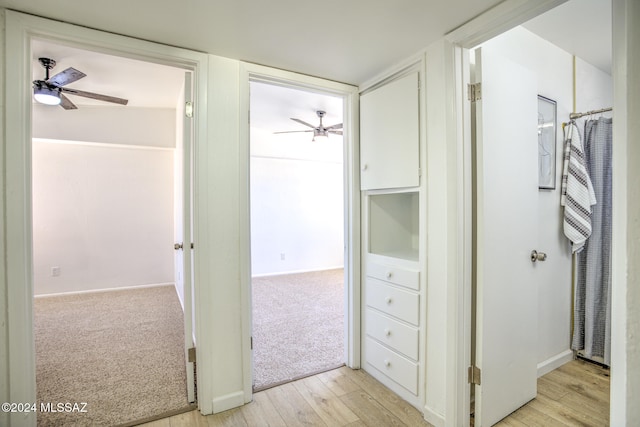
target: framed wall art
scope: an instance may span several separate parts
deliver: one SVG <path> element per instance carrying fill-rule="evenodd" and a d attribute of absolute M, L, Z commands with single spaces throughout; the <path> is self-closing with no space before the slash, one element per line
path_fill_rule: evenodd
<path fill-rule="evenodd" d="M 556 116 L 557 106 L 556 102 L 548 98 L 542 96 L 538 96 L 538 123 L 537 127 L 538 137 L 538 185 L 539 189 L 556 189 Z"/>

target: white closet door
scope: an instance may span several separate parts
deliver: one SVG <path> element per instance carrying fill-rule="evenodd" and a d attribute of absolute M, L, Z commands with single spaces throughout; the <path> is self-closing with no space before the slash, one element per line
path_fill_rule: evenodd
<path fill-rule="evenodd" d="M 191 244 L 193 240 L 192 215 L 193 208 L 192 185 L 192 165 L 193 119 L 186 116 L 186 105 L 193 101 L 192 76 L 190 72 L 185 72 L 184 88 L 185 110 L 182 116 L 182 141 L 178 140 L 174 165 L 175 187 L 175 215 L 174 236 L 176 244 L 175 251 L 175 280 L 176 286 L 183 299 L 184 321 L 185 354 L 188 401 L 195 402 L 195 379 L 194 364 L 189 361 L 189 348 L 195 348 L 194 331 L 194 308 L 193 255 Z"/>
<path fill-rule="evenodd" d="M 476 386 L 476 402 L 475 425 L 479 427 L 492 425 L 535 397 L 537 392 L 537 294 L 535 269 L 541 267 L 540 262 L 532 263 L 530 255 L 537 243 L 537 204 L 538 192 L 537 169 L 537 84 L 535 75 L 526 68 L 479 48 L 476 54 L 476 81 L 481 82 L 481 100 L 476 102 L 477 161 L 477 291 L 476 314 L 476 366 L 481 369 L 481 385 Z"/>
<path fill-rule="evenodd" d="M 361 190 L 413 187 L 419 185 L 419 74 L 415 72 L 393 81 L 362 95 L 360 99 L 360 138 Z"/>

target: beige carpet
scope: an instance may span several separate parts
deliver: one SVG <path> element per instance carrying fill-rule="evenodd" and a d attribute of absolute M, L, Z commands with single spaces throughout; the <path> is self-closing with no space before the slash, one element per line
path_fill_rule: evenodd
<path fill-rule="evenodd" d="M 343 268 L 318 272 L 294 274 L 256 278 L 252 279 L 254 367 L 254 390 L 260 390 L 340 366 L 344 363 L 344 291 Z"/>
<path fill-rule="evenodd" d="M 183 314 L 173 285 L 149 288 L 38 298 L 34 299 L 34 326 L 36 341 L 36 377 L 38 402 L 65 403 L 86 403 L 86 413 L 38 412 L 38 426 L 110 426 L 122 424 L 164 413 L 180 410 L 187 407 L 183 322 Z"/>

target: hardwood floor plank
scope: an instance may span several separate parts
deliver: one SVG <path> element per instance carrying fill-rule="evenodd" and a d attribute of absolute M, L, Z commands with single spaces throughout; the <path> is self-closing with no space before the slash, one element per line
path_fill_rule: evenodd
<path fill-rule="evenodd" d="M 578 375 L 565 370 L 558 369 L 547 374 L 549 379 L 564 387 L 568 390 L 597 401 L 608 401 L 609 397 L 609 381 L 604 378 L 599 378 L 595 376 L 589 376 L 587 377 Z"/>
<path fill-rule="evenodd" d="M 428 426 L 419 411 L 401 399 L 364 371 L 342 368 L 254 394 L 254 402 L 239 408 L 219 414 L 203 417 L 196 411 L 145 424 L 146 427 L 221 426 L 279 427 L 290 426 L 345 426 L 349 427 Z M 607 426 L 609 422 L 609 371 L 582 361 L 573 361 L 538 379 L 538 397 L 498 423 L 498 427 L 548 427 L 587 426 L 592 427 Z"/>
<path fill-rule="evenodd" d="M 584 378 L 586 380 L 592 380 L 596 381 L 600 384 L 610 382 L 610 370 L 595 364 L 578 359 L 557 368 L 559 372 L 565 372 L 569 374 Z"/>
<path fill-rule="evenodd" d="M 610 370 L 594 363 L 591 363 L 580 359 L 576 359 L 568 363 L 565 364 L 554 370 L 560 372 L 567 372 L 580 377 L 595 377 L 609 381 L 610 375 Z"/>
<path fill-rule="evenodd" d="M 265 392 L 285 422 L 287 426 L 327 426 L 320 417 L 306 401 L 291 383 L 288 383 L 265 391 Z"/>
<path fill-rule="evenodd" d="M 249 427 L 245 420 L 242 414 L 242 407 L 222 412 L 214 415 L 210 415 L 206 417 L 209 427 Z"/>
<path fill-rule="evenodd" d="M 390 412 L 387 410 L 370 395 L 363 391 L 355 391 L 341 397 L 341 399 L 360 419 L 366 426 L 375 427 L 405 426 L 406 425 Z"/>
<path fill-rule="evenodd" d="M 529 427 L 524 423 L 518 419 L 510 416 L 498 422 L 494 427 Z"/>
<path fill-rule="evenodd" d="M 337 396 L 341 396 L 359 390 L 359 386 L 351 381 L 350 376 L 353 370 L 345 366 L 338 369 L 325 372 L 318 375 L 318 378 Z"/>
<path fill-rule="evenodd" d="M 252 427 L 278 427 L 286 425 L 284 421 L 273 404 L 264 391 L 253 394 L 253 401 L 242 407 L 242 414 L 247 424 Z"/>
<path fill-rule="evenodd" d="M 140 424 L 140 426 L 145 427 L 171 427 L 170 420 L 169 418 L 166 418 L 158 420 L 142 424 Z"/>
<path fill-rule="evenodd" d="M 171 427 L 208 427 L 208 423 L 206 417 L 200 414 L 198 410 L 194 410 L 189 412 L 173 416 L 169 419 Z"/>
<path fill-rule="evenodd" d="M 551 417 L 528 404 L 524 406 L 515 412 L 506 419 L 507 422 L 514 421 L 520 422 L 529 427 L 561 427 L 566 425 Z"/>
<path fill-rule="evenodd" d="M 309 377 L 295 382 L 294 381 L 293 385 L 307 402 L 323 420 L 329 426 L 345 426 L 358 420 L 358 416 L 354 413 L 316 377 Z"/>
<path fill-rule="evenodd" d="M 561 404 L 560 402 L 551 400 L 543 396 L 539 396 L 529 404 L 530 407 L 544 413 L 555 420 L 561 425 L 576 426 L 590 426 L 603 425 L 602 422 L 596 422 L 592 416 L 584 412 L 578 411 L 566 405 Z"/>
<path fill-rule="evenodd" d="M 551 379 L 545 375 L 545 376 L 538 378 L 537 382 L 538 386 L 538 395 L 543 395 L 548 397 L 554 400 L 558 400 L 560 399 L 570 392 L 567 388 L 559 384 Z"/>
<path fill-rule="evenodd" d="M 397 394 L 393 393 L 381 383 L 363 370 L 353 371 L 351 379 L 394 415 L 404 423 L 411 426 L 430 426 L 432 425 L 425 421 L 422 414 L 414 407 L 402 399 Z"/>
<path fill-rule="evenodd" d="M 609 402 L 599 401 L 588 399 L 583 396 L 576 393 L 569 393 L 557 402 L 561 405 L 579 413 L 588 414 L 593 421 L 592 425 L 608 425 L 609 421 L 609 413 L 610 411 Z"/>
<path fill-rule="evenodd" d="M 609 379 L 608 370 L 581 360 L 574 360 L 538 379 L 538 397 L 500 422 L 499 426 L 560 426 L 607 426 L 609 422 Z"/>

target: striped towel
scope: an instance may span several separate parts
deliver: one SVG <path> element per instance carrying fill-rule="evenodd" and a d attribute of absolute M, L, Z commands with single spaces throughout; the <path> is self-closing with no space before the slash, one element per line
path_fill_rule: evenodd
<path fill-rule="evenodd" d="M 579 252 L 583 247 L 592 230 L 591 225 L 591 207 L 597 203 L 591 180 L 587 171 L 584 151 L 577 126 L 572 122 L 569 126 L 564 148 L 564 156 L 561 192 L 561 204 L 564 208 L 564 232 L 566 236 L 572 243 L 572 252 Z"/>

